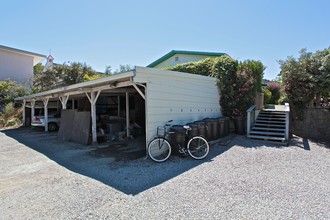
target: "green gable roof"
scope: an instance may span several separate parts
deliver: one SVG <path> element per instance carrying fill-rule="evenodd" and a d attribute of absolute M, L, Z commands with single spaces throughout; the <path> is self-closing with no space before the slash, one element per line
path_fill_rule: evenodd
<path fill-rule="evenodd" d="M 177 54 L 197 55 L 212 56 L 220 56 L 227 55 L 226 53 L 212 52 L 205 52 L 191 51 L 173 50 L 171 51 L 155 61 L 148 65 L 146 66 L 151 68 L 156 66 L 164 61 Z"/>

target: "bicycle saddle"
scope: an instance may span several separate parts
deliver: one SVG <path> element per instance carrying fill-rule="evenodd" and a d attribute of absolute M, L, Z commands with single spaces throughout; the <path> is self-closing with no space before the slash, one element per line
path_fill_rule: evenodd
<path fill-rule="evenodd" d="M 186 125 L 184 125 L 183 128 L 189 130 L 191 129 L 190 126 Z"/>

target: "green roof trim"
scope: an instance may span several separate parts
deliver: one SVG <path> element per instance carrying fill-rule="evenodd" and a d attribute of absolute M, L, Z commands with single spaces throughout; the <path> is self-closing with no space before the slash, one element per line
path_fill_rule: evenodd
<path fill-rule="evenodd" d="M 173 50 L 171 51 L 155 61 L 148 65 L 146 66 L 151 68 L 156 66 L 164 61 L 177 54 L 197 55 L 213 56 L 217 57 L 218 56 L 228 55 L 226 53 L 212 52 L 208 52 L 190 51 L 177 50 Z"/>
<path fill-rule="evenodd" d="M 0 49 L 6 50 L 18 53 L 25 54 L 31 56 L 38 57 L 47 58 L 47 56 L 45 55 L 31 52 L 22 50 L 9 47 L 1 45 L 0 44 Z"/>

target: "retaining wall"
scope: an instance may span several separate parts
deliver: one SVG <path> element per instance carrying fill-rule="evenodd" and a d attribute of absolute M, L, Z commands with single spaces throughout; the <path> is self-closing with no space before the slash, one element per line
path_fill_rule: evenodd
<path fill-rule="evenodd" d="M 330 110 L 328 109 L 314 108 L 309 108 L 311 109 L 306 109 L 303 120 L 294 120 L 292 116 L 290 122 L 290 129 L 293 134 L 306 138 L 310 138 L 322 141 L 330 141 Z"/>

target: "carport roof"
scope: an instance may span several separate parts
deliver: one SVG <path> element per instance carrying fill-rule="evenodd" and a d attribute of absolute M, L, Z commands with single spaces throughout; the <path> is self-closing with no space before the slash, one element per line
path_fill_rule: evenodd
<path fill-rule="evenodd" d="M 109 89 L 114 88 L 116 88 L 116 86 L 120 82 L 130 82 L 132 77 L 136 76 L 135 75 L 135 70 L 133 70 L 128 72 L 122 73 L 115 75 L 104 77 L 90 81 L 80 83 L 62 87 L 50 90 L 21 97 L 16 98 L 15 101 L 21 101 L 26 100 L 26 101 L 34 99 L 43 98 L 50 97 L 48 98 L 53 98 L 61 96 L 76 94 L 82 94 L 86 92 Z M 129 85 L 128 83 L 127 86 Z"/>

